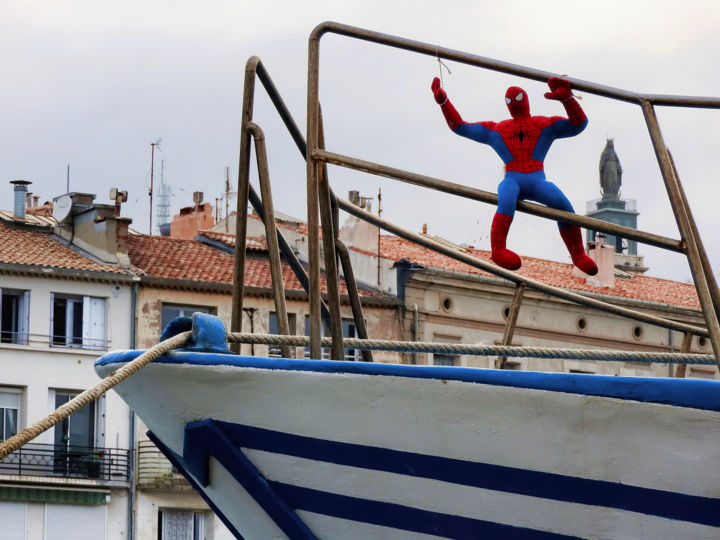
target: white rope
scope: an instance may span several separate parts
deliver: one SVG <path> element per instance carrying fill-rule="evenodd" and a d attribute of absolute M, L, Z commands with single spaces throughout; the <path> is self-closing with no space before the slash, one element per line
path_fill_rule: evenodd
<path fill-rule="evenodd" d="M 428 342 L 415 342 L 350 338 L 344 338 L 343 347 L 364 350 L 382 350 L 402 352 L 415 352 L 449 354 L 461 354 L 485 356 L 527 357 L 608 361 L 629 361 L 653 363 L 715 365 L 714 356 L 707 354 L 673 353 L 611 350 L 576 349 L 566 349 L 535 347 L 501 346 L 476 344 L 455 344 Z M 269 334 L 228 333 L 228 341 L 251 344 L 272 345 L 309 346 L 310 338 L 306 336 L 286 336 Z M 323 337 L 320 344 L 324 347 L 331 347 L 333 338 Z"/>
<path fill-rule="evenodd" d="M 0 461 L 4 458 L 56 424 L 60 422 L 84 406 L 97 399 L 106 392 L 160 356 L 173 349 L 181 347 L 188 341 L 192 331 L 187 331 L 176 335 L 160 343 L 148 350 L 132 361 L 126 364 L 48 415 L 0 444 Z"/>

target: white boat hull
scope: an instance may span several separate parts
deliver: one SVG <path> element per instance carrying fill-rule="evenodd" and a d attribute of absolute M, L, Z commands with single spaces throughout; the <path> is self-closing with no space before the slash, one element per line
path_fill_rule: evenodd
<path fill-rule="evenodd" d="M 537 538 L 564 537 L 599 538 L 719 538 L 720 529 L 720 385 L 712 381 L 645 379 L 322 361 L 283 360 L 196 353 L 170 353 L 115 388 L 148 426 L 153 437 L 235 533 L 246 538 Z M 97 363 L 96 370 L 102 377 L 140 352 L 112 353 Z"/>

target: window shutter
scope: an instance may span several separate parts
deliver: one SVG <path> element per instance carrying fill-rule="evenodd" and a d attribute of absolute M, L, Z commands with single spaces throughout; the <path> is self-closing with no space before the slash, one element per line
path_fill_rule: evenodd
<path fill-rule="evenodd" d="M 105 305 L 105 299 L 89 297 L 83 297 L 83 348 L 92 349 L 106 349 L 106 339 L 105 316 L 106 312 Z"/>

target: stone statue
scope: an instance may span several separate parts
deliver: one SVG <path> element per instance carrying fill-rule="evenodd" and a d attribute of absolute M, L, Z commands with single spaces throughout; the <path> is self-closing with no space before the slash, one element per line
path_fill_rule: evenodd
<path fill-rule="evenodd" d="M 614 149 L 614 139 L 608 139 L 600 158 L 599 166 L 601 193 L 603 197 L 618 197 L 620 193 L 622 170 L 619 159 Z"/>

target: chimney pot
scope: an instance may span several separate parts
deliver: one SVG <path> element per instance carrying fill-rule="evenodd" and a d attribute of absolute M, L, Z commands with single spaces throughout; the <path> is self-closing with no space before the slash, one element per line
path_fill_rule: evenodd
<path fill-rule="evenodd" d="M 360 198 L 359 191 L 355 190 L 350 190 L 348 193 L 348 198 L 351 203 L 357 206 L 360 206 Z"/>
<path fill-rule="evenodd" d="M 425 222 L 422 227 L 422 234 L 427 234 L 427 225 Z"/>
<path fill-rule="evenodd" d="M 26 195 L 28 190 L 27 186 L 31 184 L 32 182 L 24 180 L 14 180 L 9 183 L 14 185 L 15 198 L 14 199 L 14 217 L 25 220 L 27 202 L 26 201 Z"/>

